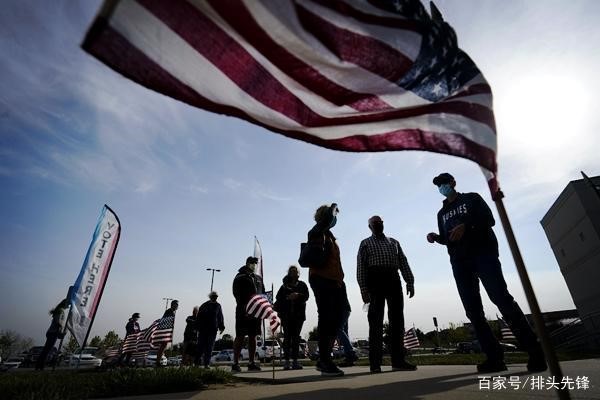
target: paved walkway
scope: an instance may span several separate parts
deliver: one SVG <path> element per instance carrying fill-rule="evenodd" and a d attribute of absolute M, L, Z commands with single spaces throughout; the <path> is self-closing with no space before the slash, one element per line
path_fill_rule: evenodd
<path fill-rule="evenodd" d="M 324 378 L 312 367 L 297 371 L 288 371 L 276 370 L 276 379 L 272 382 L 272 370 L 266 370 L 256 373 L 243 372 L 237 375 L 245 382 L 228 385 L 217 385 L 201 392 L 122 398 L 141 400 L 169 399 L 178 400 L 269 400 L 273 399 L 292 400 L 308 399 L 313 400 L 362 400 L 435 399 L 443 400 L 466 399 L 558 399 L 556 391 L 548 388 L 549 374 L 528 374 L 523 364 L 514 364 L 506 371 L 498 376 L 505 378 L 505 387 L 498 390 L 481 388 L 489 382 L 491 388 L 494 384 L 491 378 L 486 381 L 474 371 L 474 366 L 420 366 L 418 370 L 413 372 L 392 372 L 390 367 L 384 367 L 381 374 L 370 374 L 368 367 L 345 368 L 346 376 L 336 378 Z M 561 362 L 563 374 L 568 378 L 587 377 L 590 385 L 587 390 L 574 388 L 571 392 L 571 399 L 600 399 L 600 359 Z M 531 385 L 541 375 L 542 388 L 532 390 Z"/>

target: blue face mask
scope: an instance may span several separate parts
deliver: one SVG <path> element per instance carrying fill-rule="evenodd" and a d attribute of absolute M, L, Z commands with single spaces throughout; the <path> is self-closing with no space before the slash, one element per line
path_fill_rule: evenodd
<path fill-rule="evenodd" d="M 329 228 L 333 228 L 336 224 L 337 220 L 337 218 L 338 217 L 334 216 L 330 224 Z"/>
<path fill-rule="evenodd" d="M 450 184 L 443 184 L 439 186 L 438 189 L 441 194 L 446 197 L 450 196 L 454 191 L 454 190 Z"/>

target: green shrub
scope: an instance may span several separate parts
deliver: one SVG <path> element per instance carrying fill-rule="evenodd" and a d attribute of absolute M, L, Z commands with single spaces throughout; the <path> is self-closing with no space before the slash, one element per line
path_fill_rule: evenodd
<path fill-rule="evenodd" d="M 40 399 L 49 400 L 62 400 L 96 398 L 165 393 L 200 390 L 208 384 L 229 382 L 233 377 L 226 371 L 214 369 L 206 370 L 199 368 L 161 368 L 159 369 L 123 369 L 108 371 L 49 371 L 25 373 L 8 373 L 0 376 L 0 391 L 3 399 L 28 400 Z"/>

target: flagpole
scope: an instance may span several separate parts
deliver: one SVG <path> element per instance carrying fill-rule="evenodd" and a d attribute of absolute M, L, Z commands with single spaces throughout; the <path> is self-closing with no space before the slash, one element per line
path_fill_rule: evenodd
<path fill-rule="evenodd" d="M 277 340 L 275 332 L 273 332 L 272 349 L 272 370 L 273 384 L 275 381 L 275 361 L 274 346 L 275 340 Z M 272 282 L 271 289 L 271 293 L 274 294 L 274 287 Z M 280 356 L 282 347 L 280 345 Z"/>
<path fill-rule="evenodd" d="M 518 245 L 504 205 L 502 200 L 504 195 L 499 189 L 493 197 L 505 232 L 512 255 L 530 308 L 538 336 L 548 363 L 549 368 L 556 381 L 563 382 L 563 375 L 555 351 L 551 344 L 545 325 L 538 302 L 536 297 Z M 571 398 L 568 390 L 565 386 L 556 389 L 560 400 L 567 400 Z"/>

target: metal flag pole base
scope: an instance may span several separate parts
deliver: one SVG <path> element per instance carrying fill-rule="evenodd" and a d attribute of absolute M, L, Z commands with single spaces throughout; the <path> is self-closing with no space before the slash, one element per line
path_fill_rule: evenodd
<path fill-rule="evenodd" d="M 563 376 L 555 351 L 551 344 L 539 306 L 520 251 L 513 232 L 512 227 L 502 200 L 504 195 L 499 189 L 498 192 L 493 196 L 510 248 L 533 318 L 536 331 L 544 352 L 550 371 L 554 377 L 554 381 L 563 382 Z M 569 400 L 570 396 L 568 388 L 559 386 L 556 390 L 558 395 L 561 400 Z"/>

